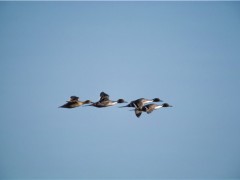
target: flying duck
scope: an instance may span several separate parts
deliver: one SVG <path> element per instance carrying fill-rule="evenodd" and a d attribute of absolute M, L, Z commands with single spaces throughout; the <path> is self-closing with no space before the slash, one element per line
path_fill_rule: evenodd
<path fill-rule="evenodd" d="M 163 101 L 158 98 L 150 99 L 141 98 L 130 102 L 129 104 L 125 106 L 120 106 L 123 107 L 129 107 L 140 108 L 140 109 L 146 104 L 152 102 L 161 102 Z"/>
<path fill-rule="evenodd" d="M 97 102 L 93 103 L 87 106 L 92 106 L 100 108 L 105 107 L 112 106 L 118 103 L 128 103 L 123 99 L 118 99 L 117 101 L 113 101 L 109 99 L 109 95 L 104 92 L 101 92 L 100 95 L 100 100 Z"/>
<path fill-rule="evenodd" d="M 141 108 L 135 108 L 135 115 L 138 117 L 140 117 L 142 112 L 144 112 L 148 113 L 148 114 L 157 109 L 164 107 L 164 108 L 167 107 L 173 107 L 167 103 L 163 103 L 162 105 L 153 104 L 149 104 L 144 106 Z"/>
<path fill-rule="evenodd" d="M 73 108 L 78 107 L 82 105 L 92 103 L 90 100 L 83 101 L 79 101 L 79 97 L 75 96 L 71 96 L 69 101 L 66 101 L 67 103 L 61 106 L 58 107 L 61 108 Z"/>

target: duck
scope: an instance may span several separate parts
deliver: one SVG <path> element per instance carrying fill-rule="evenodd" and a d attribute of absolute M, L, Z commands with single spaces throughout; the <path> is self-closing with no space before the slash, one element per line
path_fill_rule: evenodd
<path fill-rule="evenodd" d="M 101 92 L 100 95 L 100 100 L 97 102 L 93 103 L 87 106 L 93 106 L 99 108 L 107 107 L 109 106 L 113 106 L 117 104 L 118 103 L 128 103 L 123 99 L 118 99 L 117 101 L 113 101 L 109 99 L 109 95 L 104 92 Z"/>
<path fill-rule="evenodd" d="M 61 108 L 75 108 L 81 106 L 85 104 L 89 104 L 93 102 L 89 100 L 83 101 L 79 101 L 79 97 L 75 96 L 71 96 L 69 101 L 66 101 L 67 103 L 61 106 L 58 107 Z"/>
<path fill-rule="evenodd" d="M 151 99 L 139 98 L 139 99 L 132 101 L 127 105 L 125 106 L 120 106 L 123 107 L 129 107 L 140 108 L 140 109 L 146 104 L 152 102 L 164 102 L 158 98 Z"/>
<path fill-rule="evenodd" d="M 164 108 L 168 107 L 172 107 L 174 106 L 167 104 L 169 103 L 163 103 L 162 105 L 152 104 L 148 104 L 144 106 L 141 108 L 135 108 L 135 115 L 139 118 L 141 116 L 142 112 L 147 112 L 145 113 L 149 114 L 155 110 L 163 107 Z"/>

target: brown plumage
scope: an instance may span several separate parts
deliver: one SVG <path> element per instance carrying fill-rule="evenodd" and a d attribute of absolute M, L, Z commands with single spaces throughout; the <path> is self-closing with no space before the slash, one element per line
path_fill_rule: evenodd
<path fill-rule="evenodd" d="M 67 101 L 67 103 L 59 107 L 60 108 L 75 108 L 83 105 L 86 104 L 93 103 L 89 100 L 83 101 L 79 101 L 79 97 L 75 96 L 71 96 L 69 101 Z"/>

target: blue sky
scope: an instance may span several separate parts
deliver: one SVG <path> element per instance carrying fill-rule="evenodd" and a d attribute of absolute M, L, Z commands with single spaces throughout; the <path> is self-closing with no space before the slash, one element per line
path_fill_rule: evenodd
<path fill-rule="evenodd" d="M 240 2 L 235 2 L 0 2 L 0 59 L 1 105 L 0 122 L 0 175 L 1 179 L 14 178 L 152 178 L 239 178 L 240 160 L 240 120 L 239 112 L 240 72 Z M 101 90 L 108 93 L 113 100 L 123 98 L 128 101 L 143 97 L 148 98 L 158 97 L 174 106 L 173 108 L 160 109 L 148 115 L 144 114 L 138 119 L 131 110 L 115 107 L 99 109 L 91 107 L 81 107 L 73 109 L 57 109 L 72 95 L 77 95 L 82 100 L 98 101 Z"/>

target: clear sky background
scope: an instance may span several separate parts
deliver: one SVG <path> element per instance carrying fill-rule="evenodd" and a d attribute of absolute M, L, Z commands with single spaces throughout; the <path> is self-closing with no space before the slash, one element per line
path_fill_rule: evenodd
<path fill-rule="evenodd" d="M 0 2 L 0 92 L 1 96 L 0 131 L 0 178 L 148 178 L 240 178 L 240 117 L 239 113 L 240 91 L 240 2 L 234 2 Z M 174 106 L 173 108 L 160 109 L 148 115 L 144 113 L 140 118 L 136 118 L 133 111 L 128 108 L 118 108 L 118 106 L 100 109 L 92 107 L 81 107 L 73 109 L 58 109 L 72 95 L 79 96 L 81 100 L 98 101 L 101 90 L 108 93 L 113 101 L 122 98 L 128 101 L 143 97 L 148 98 L 158 97 Z"/>

